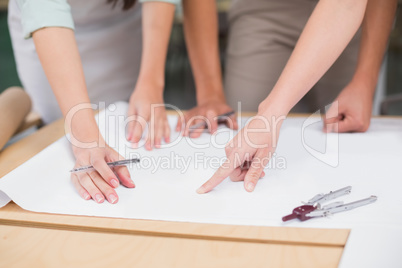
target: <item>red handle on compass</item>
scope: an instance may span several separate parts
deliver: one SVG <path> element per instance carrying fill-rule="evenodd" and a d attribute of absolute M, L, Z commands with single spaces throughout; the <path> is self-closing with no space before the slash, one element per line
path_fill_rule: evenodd
<path fill-rule="evenodd" d="M 297 218 L 297 215 L 293 213 L 291 214 L 290 214 L 286 216 L 285 215 L 282 219 L 282 221 L 285 221 L 283 222 L 287 221 Z"/>

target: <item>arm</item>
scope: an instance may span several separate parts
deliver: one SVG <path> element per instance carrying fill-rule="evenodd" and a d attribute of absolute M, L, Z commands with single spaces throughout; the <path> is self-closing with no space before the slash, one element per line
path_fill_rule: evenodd
<path fill-rule="evenodd" d="M 275 150 L 280 127 L 282 122 L 281 117 L 286 116 L 292 107 L 304 96 L 329 68 L 339 56 L 358 29 L 364 16 L 367 0 L 344 0 L 340 1 L 320 0 L 305 27 L 291 56 L 281 75 L 269 96 L 259 105 L 257 118 L 247 124 L 229 144 L 226 149 L 227 160 L 208 181 L 197 190 L 198 194 L 208 192 L 229 176 L 236 181 L 244 180 L 244 186 L 247 191 L 253 191 L 258 180 L 263 174 L 263 170 Z M 242 165 L 247 162 L 251 163 L 248 169 Z"/>
<path fill-rule="evenodd" d="M 75 113 L 71 121 L 71 125 L 66 125 L 74 138 L 80 142 L 87 143 L 91 143 L 95 142 L 95 148 L 86 148 L 73 144 L 73 151 L 76 158 L 76 166 L 92 165 L 98 170 L 90 174 L 84 173 L 71 176 L 75 187 L 82 197 L 86 199 L 92 198 L 99 203 L 103 202 L 106 197 L 110 203 L 117 203 L 117 195 L 114 188 L 119 185 L 118 179 L 111 169 L 106 164 L 106 160 L 113 161 L 117 160 L 121 157 L 113 150 L 105 144 L 95 121 L 93 112 L 89 105 L 90 103 L 86 88 L 85 79 L 79 54 L 75 39 L 73 30 L 65 28 L 52 27 L 50 28 L 41 28 L 33 33 L 33 38 L 39 58 L 46 75 L 64 116 L 68 114 L 70 110 L 81 104 L 87 104 L 87 109 L 82 109 Z M 129 187 L 135 187 L 126 168 L 119 168 L 116 172 L 123 184 Z"/>
<path fill-rule="evenodd" d="M 200 106 L 212 98 L 218 98 L 225 101 L 223 90 L 221 68 L 219 59 L 218 38 L 218 28 L 216 4 L 214 0 L 183 0 L 184 18 L 184 31 L 187 48 L 191 62 L 192 69 L 194 73 L 195 81 L 197 92 L 197 102 Z"/>
<path fill-rule="evenodd" d="M 260 105 L 259 111 L 263 112 L 275 110 L 283 114 L 287 114 L 290 110 L 313 86 L 325 73 L 340 55 L 357 31 L 362 21 L 367 1 L 368 0 L 345 0 L 341 1 L 321 0 L 317 5 L 306 25 L 289 60 L 271 93 Z"/>
<path fill-rule="evenodd" d="M 65 117 L 74 106 L 84 103 L 90 103 L 86 87 L 84 75 L 80 58 L 73 31 L 69 29 L 54 27 L 51 28 L 43 28 L 33 33 L 33 39 L 35 44 L 36 50 L 50 85 L 54 93 L 59 104 L 60 109 Z M 78 120 L 73 120 L 71 128 L 76 138 L 84 142 L 90 142 L 97 141 L 98 132 L 96 129 L 96 123 L 91 109 L 84 109 L 76 115 Z M 88 135 L 83 135 L 82 131 L 84 126 L 88 126 Z"/>
<path fill-rule="evenodd" d="M 141 67 L 139 77 L 139 83 L 142 81 L 148 81 L 154 84 L 155 88 L 159 93 L 163 93 L 166 57 L 168 46 L 174 15 L 175 6 L 173 4 L 156 1 L 143 3 L 142 14 L 143 18 L 142 20 L 143 26 L 143 43 L 141 63 Z"/>
<path fill-rule="evenodd" d="M 184 20 L 184 31 L 187 48 L 195 80 L 196 87 L 197 107 L 189 111 L 185 116 L 185 122 L 194 116 L 205 116 L 211 125 L 211 133 L 215 132 L 217 128 L 217 122 L 213 119 L 220 114 L 228 112 L 232 110 L 226 103 L 223 89 L 221 68 L 219 59 L 218 36 L 218 28 L 216 4 L 214 0 L 183 0 Z M 180 131 L 183 122 L 178 122 L 177 131 Z M 192 137 L 198 137 L 201 132 L 196 132 Z M 236 123 L 230 127 L 237 128 L 236 120 L 232 121 Z M 185 133 L 188 134 L 188 127 L 192 124 L 188 124 Z"/>
<path fill-rule="evenodd" d="M 388 38 L 391 30 L 397 5 L 397 0 L 382 1 L 378 0 L 368 0 L 367 8 L 363 22 L 362 34 L 358 61 L 356 70 L 351 82 L 345 88 L 340 94 L 335 101 L 338 101 L 338 107 L 334 106 L 328 110 L 325 122 L 324 129 L 328 132 L 347 132 L 352 131 L 363 132 L 367 130 L 370 124 L 372 109 L 372 104 L 379 73 L 383 58 L 387 45 Z"/>
<path fill-rule="evenodd" d="M 155 1 L 144 2 L 142 11 L 143 43 L 140 73 L 135 89 L 130 99 L 128 115 L 136 117 L 136 120 L 131 121 L 129 125 L 128 140 L 132 141 L 134 145 L 137 145 L 141 138 L 145 125 L 141 122 L 146 122 L 150 121 L 150 127 L 155 129 L 152 131 L 148 131 L 148 135 L 145 147 L 150 151 L 154 145 L 158 148 L 161 144 L 162 137 L 169 143 L 170 130 L 163 102 L 164 76 L 167 50 L 173 21 L 175 6 L 170 3 Z M 156 104 L 161 104 L 156 109 L 151 106 Z M 138 120 L 140 118 L 145 120 Z"/>

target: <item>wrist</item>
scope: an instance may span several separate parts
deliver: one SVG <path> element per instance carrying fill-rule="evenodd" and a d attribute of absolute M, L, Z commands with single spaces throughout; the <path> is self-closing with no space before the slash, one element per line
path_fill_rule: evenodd
<path fill-rule="evenodd" d="M 220 85 L 208 85 L 204 84 L 206 85 L 197 85 L 196 96 L 198 106 L 199 105 L 201 105 L 212 102 L 222 102 L 226 103 L 225 95 L 224 94 L 223 87 Z"/>
<path fill-rule="evenodd" d="M 75 139 L 81 142 L 91 142 L 98 141 L 101 137 L 98 126 L 95 120 L 94 115 L 94 110 L 87 108 L 89 109 L 82 109 L 69 116 L 65 117 L 65 128 L 70 134 L 74 136 Z"/>
<path fill-rule="evenodd" d="M 289 112 L 292 107 L 288 107 L 284 101 L 281 101 L 277 99 L 271 98 L 273 97 L 268 96 L 265 100 L 260 103 L 258 107 L 258 115 L 261 115 L 265 117 L 276 116 L 278 117 L 283 116 L 287 116 Z"/>
<path fill-rule="evenodd" d="M 155 93 L 158 93 L 163 94 L 164 86 L 164 78 L 163 76 L 149 75 L 144 74 L 139 76 L 136 85 L 136 90 L 145 91 L 149 92 L 150 90 Z"/>
<path fill-rule="evenodd" d="M 357 91 L 360 91 L 365 94 L 369 93 L 373 95 L 375 91 L 377 84 L 377 77 L 375 77 L 367 75 L 356 74 L 353 78 L 350 84 L 356 85 L 352 87 L 349 87 Z"/>

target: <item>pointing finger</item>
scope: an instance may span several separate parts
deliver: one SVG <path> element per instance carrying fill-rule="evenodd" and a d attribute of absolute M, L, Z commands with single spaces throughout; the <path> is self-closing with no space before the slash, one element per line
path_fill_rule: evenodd
<path fill-rule="evenodd" d="M 210 191 L 219 184 L 226 178 L 231 174 L 236 167 L 234 164 L 234 154 L 232 154 L 232 156 L 225 161 L 209 180 L 202 185 L 197 191 L 197 193 L 202 194 L 206 193 Z"/>

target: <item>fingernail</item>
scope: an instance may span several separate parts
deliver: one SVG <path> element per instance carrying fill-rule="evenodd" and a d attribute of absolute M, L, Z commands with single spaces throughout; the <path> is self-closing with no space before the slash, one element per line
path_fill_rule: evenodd
<path fill-rule="evenodd" d="M 83 195 L 85 200 L 89 200 L 90 199 L 90 195 L 88 193 L 84 193 Z"/>
<path fill-rule="evenodd" d="M 115 202 L 116 204 L 117 198 L 114 194 L 110 194 L 109 197 L 110 202 L 114 204 Z"/>
<path fill-rule="evenodd" d="M 100 194 L 96 194 L 95 197 L 96 201 L 99 203 L 103 202 L 104 200 L 103 196 Z"/>
<path fill-rule="evenodd" d="M 119 186 L 119 183 L 116 179 L 112 179 L 111 182 L 112 186 L 115 188 Z"/>
<path fill-rule="evenodd" d="M 132 181 L 130 177 L 126 178 L 128 179 L 128 183 L 133 186 L 135 186 L 134 181 L 133 183 L 133 179 Z"/>
<path fill-rule="evenodd" d="M 131 143 L 131 147 L 134 149 L 137 149 L 138 147 L 138 143 Z"/>
<path fill-rule="evenodd" d="M 204 194 L 205 192 L 204 188 L 203 187 L 199 187 L 201 188 L 198 188 L 196 192 L 199 194 Z"/>
<path fill-rule="evenodd" d="M 246 190 L 250 192 L 252 192 L 254 190 L 255 186 L 253 183 L 249 182 L 246 186 Z"/>

